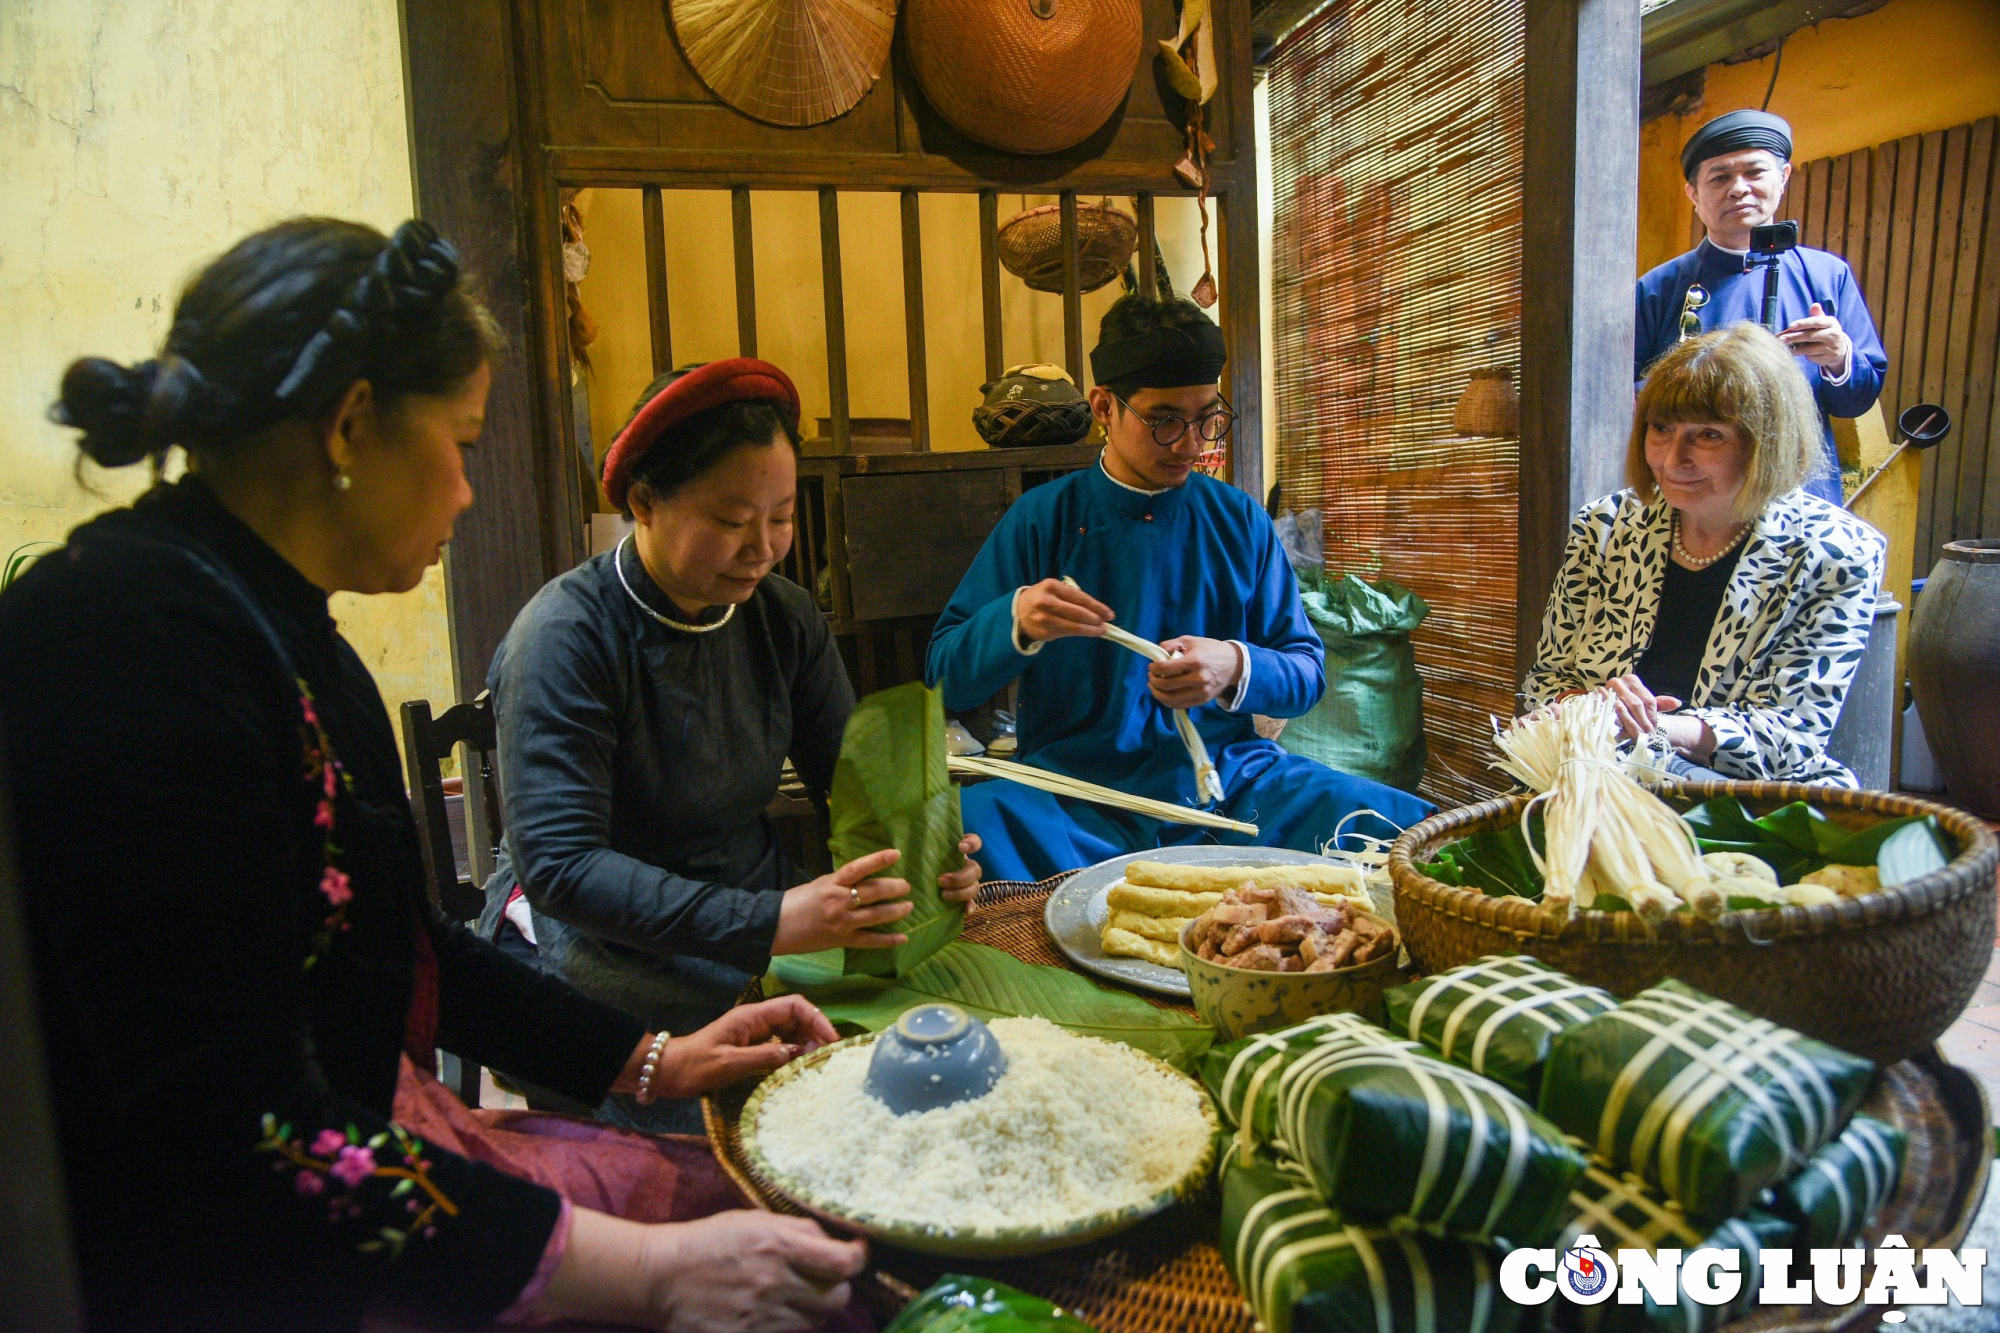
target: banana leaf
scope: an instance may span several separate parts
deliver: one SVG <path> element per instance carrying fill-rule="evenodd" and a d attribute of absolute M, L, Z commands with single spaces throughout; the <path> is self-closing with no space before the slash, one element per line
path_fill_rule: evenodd
<path fill-rule="evenodd" d="M 1315 1196 L 1302 1168 L 1290 1160 L 1259 1153 L 1244 1161 L 1232 1156 L 1221 1170 L 1221 1245 L 1225 1263 L 1266 1333 L 1512 1333 L 1538 1311 L 1506 1301 L 1497 1290 L 1498 1254 L 1484 1246 L 1349 1222 Z"/>
<path fill-rule="evenodd" d="M 1522 955 L 1490 955 L 1464 965 L 1385 991 L 1383 1000 L 1389 1031 L 1422 1043 L 1449 1062 L 1493 1079 L 1532 1105 L 1538 1096 L 1543 1070 L 1556 1034 L 1616 1007 L 1617 1000 L 1605 990 L 1583 984 L 1536 959 Z"/>
<path fill-rule="evenodd" d="M 1094 1333 L 1092 1326 L 1041 1298 L 989 1279 L 948 1273 L 900 1313 L 883 1333 Z"/>
<path fill-rule="evenodd" d="M 1589 1144 L 1592 1154 L 1618 1170 L 1631 1172 L 1674 1201 L 1696 1222 L 1716 1223 L 1742 1214 L 1768 1185 L 1795 1172 L 1846 1124 L 1875 1070 L 1871 1063 L 1763 1020 L 1671 979 L 1556 1037 L 1546 1069 L 1539 1104 L 1542 1115 Z"/>
<path fill-rule="evenodd" d="M 1437 880 L 1459 887 L 1476 888 L 1489 896 L 1517 896 L 1540 900 L 1542 883 L 1519 824 L 1504 828 L 1484 830 L 1446 845 L 1431 863 L 1419 863 L 1416 867 Z"/>
<path fill-rule="evenodd" d="M 1795 802 L 1753 819 L 1736 797 L 1713 797 L 1685 815 L 1703 852 L 1744 852 L 1770 864 L 1782 884 L 1791 884 L 1828 864 L 1877 866 L 1887 887 L 1943 867 L 1949 861 L 1934 817 L 1910 816 L 1880 822 L 1858 831 L 1850 831 L 1805 802 Z M 1926 833 L 1905 832 L 1920 824 Z"/>
<path fill-rule="evenodd" d="M 1496 1082 L 1448 1064 L 1348 1012 L 1320 1017 L 1283 1032 L 1245 1038 L 1212 1048 L 1201 1060 L 1201 1074 L 1226 1122 L 1236 1128 L 1237 1157 L 1266 1146 L 1299 1162 L 1318 1197 L 1345 1217 L 1375 1221 L 1405 1219 L 1422 1229 L 1467 1240 L 1525 1245 L 1547 1244 L 1560 1224 L 1570 1185 L 1584 1161 L 1558 1130 Z"/>
<path fill-rule="evenodd" d="M 907 935 L 906 943 L 887 949 L 847 949 L 842 966 L 847 973 L 894 977 L 915 968 L 956 938 L 963 926 L 964 908 L 943 900 L 937 878 L 963 863 L 957 848 L 963 836 L 959 795 L 946 770 L 945 720 L 940 693 L 914 681 L 862 699 L 848 720 L 829 795 L 830 833 L 828 844 L 834 865 L 844 865 L 861 856 L 893 846 L 903 855 L 890 874 L 908 880 L 913 911 L 889 929 Z"/>
<path fill-rule="evenodd" d="M 1188 1072 L 1213 1041 L 1213 1030 L 1190 1014 L 1158 1007 L 1129 993 L 1107 989 L 1068 969 L 1031 964 L 993 948 L 959 939 L 898 979 L 843 974 L 839 951 L 776 957 L 763 983 L 767 994 L 799 992 L 821 1009 L 836 1026 L 851 1031 L 880 1031 L 913 1006 L 942 1001 L 952 1003 L 983 1019 L 1036 1015 L 1077 1034 L 1123 1042 Z"/>
<path fill-rule="evenodd" d="M 1587 1237 L 1592 1247 L 1615 1256 L 1621 1250 L 1681 1249 L 1684 1257 L 1699 1247 L 1737 1251 L 1743 1282 L 1736 1300 L 1724 1306 L 1704 1306 L 1681 1292 L 1676 1304 L 1659 1304 L 1647 1293 L 1637 1305 L 1614 1299 L 1595 1306 L 1579 1306 L 1560 1298 L 1551 1303 L 1552 1321 L 1559 1333 L 1708 1333 L 1755 1308 L 1762 1283 L 1761 1251 L 1792 1244 L 1792 1224 L 1758 1209 L 1710 1228 L 1693 1224 L 1674 1207 L 1631 1176 L 1617 1177 L 1593 1161 L 1576 1183 L 1570 1197 L 1573 1213 L 1555 1246 L 1560 1254 Z"/>
<path fill-rule="evenodd" d="M 1775 1188 L 1769 1210 L 1797 1226 L 1799 1248 L 1844 1248 L 1852 1242 L 1872 1216 L 1894 1192 L 1901 1176 L 1907 1139 L 1903 1131 L 1872 1117 L 1857 1114 L 1838 1138 L 1814 1155 L 1801 1172 Z"/>

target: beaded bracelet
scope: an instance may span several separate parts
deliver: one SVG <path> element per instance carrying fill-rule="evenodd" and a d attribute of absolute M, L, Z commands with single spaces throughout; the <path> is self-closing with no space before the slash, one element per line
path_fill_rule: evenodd
<path fill-rule="evenodd" d="M 641 1105 L 650 1105 L 654 1099 L 652 1084 L 665 1049 L 671 1038 L 671 1034 L 664 1031 L 656 1035 L 643 1062 L 635 1100 Z"/>

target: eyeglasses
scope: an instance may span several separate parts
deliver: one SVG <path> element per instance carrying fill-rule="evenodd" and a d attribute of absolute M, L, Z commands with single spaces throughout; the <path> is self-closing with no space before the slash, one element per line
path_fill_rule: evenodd
<path fill-rule="evenodd" d="M 1210 411 L 1192 421 L 1175 413 L 1153 418 L 1143 416 L 1118 394 L 1111 392 L 1111 397 L 1149 428 L 1155 442 L 1162 447 L 1173 447 L 1191 430 L 1204 442 L 1213 443 L 1225 439 L 1238 416 L 1225 397 L 1219 397 L 1220 410 Z"/>

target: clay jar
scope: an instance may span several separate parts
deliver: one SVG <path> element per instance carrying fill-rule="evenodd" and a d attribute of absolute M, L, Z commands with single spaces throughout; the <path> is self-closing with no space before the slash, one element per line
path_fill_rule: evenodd
<path fill-rule="evenodd" d="M 1947 543 L 1918 600 L 1913 621 L 1908 669 L 1924 733 L 1955 804 L 1986 819 L 2000 819 L 2000 539 L 1975 539 Z"/>

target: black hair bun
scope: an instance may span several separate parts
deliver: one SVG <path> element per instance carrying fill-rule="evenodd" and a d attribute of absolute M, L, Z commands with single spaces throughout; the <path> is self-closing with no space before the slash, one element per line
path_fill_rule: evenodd
<path fill-rule="evenodd" d="M 159 374 L 159 362 L 150 360 L 128 368 L 105 358 L 87 357 L 73 362 L 64 373 L 60 398 L 50 414 L 57 423 L 82 430 L 79 446 L 84 454 L 103 467 L 114 468 L 132 465 L 164 448 L 148 428 L 149 409 Z"/>

